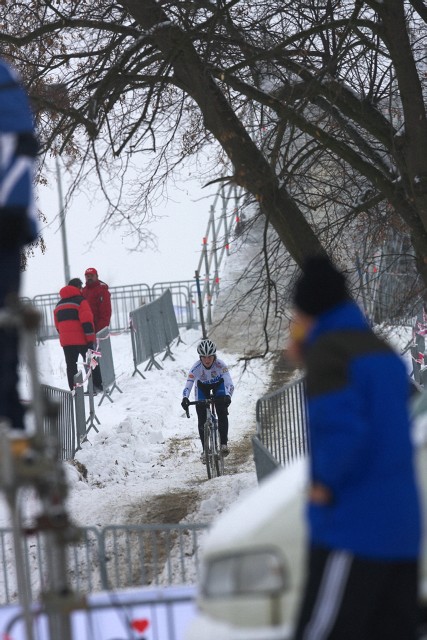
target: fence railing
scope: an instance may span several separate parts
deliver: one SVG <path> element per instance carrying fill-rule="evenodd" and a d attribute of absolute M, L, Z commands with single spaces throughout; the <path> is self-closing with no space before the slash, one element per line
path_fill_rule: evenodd
<path fill-rule="evenodd" d="M 102 396 L 98 404 L 99 407 L 106 396 L 112 403 L 111 395 L 116 388 L 121 393 L 122 393 L 121 389 L 117 386 L 112 350 L 111 345 L 110 330 L 107 326 L 96 334 L 96 345 L 101 354 L 98 365 L 100 368 L 101 377 L 103 386 L 103 391 Z"/>
<path fill-rule="evenodd" d="M 58 388 L 46 385 L 42 385 L 42 392 L 49 403 L 57 408 L 57 413 L 53 412 L 44 417 L 44 432 L 57 438 L 59 450 L 59 459 L 64 460 L 72 459 L 78 447 L 78 424 L 76 412 L 75 400 L 71 391 Z M 84 403 L 83 406 L 83 417 L 80 413 L 80 428 L 84 430 L 85 426 Z"/>
<path fill-rule="evenodd" d="M 122 331 L 128 329 L 130 312 L 141 306 L 152 302 L 168 290 L 171 292 L 172 300 L 178 327 L 187 328 L 196 328 L 199 324 L 197 306 L 196 281 L 182 281 L 180 282 L 173 282 L 155 283 L 151 288 L 146 284 L 127 285 L 110 288 L 112 309 L 110 331 Z M 53 319 L 54 309 L 59 299 L 58 293 L 36 295 L 31 302 L 37 309 L 41 316 L 40 327 L 38 333 L 38 337 L 40 341 L 58 336 Z"/>
<path fill-rule="evenodd" d="M 156 359 L 157 355 L 165 351 L 164 358 L 168 356 L 173 358 L 170 348 L 172 341 L 179 337 L 179 329 L 175 314 L 170 290 L 166 290 L 159 298 L 154 301 L 130 312 L 130 319 L 134 370 L 133 375 L 137 373 L 144 377 L 137 367 L 142 363 L 148 361 L 144 370 L 149 370 L 154 366 L 161 370 L 161 366 Z"/>
<path fill-rule="evenodd" d="M 306 425 L 306 411 L 305 388 L 304 380 L 302 379 L 286 385 L 275 392 L 265 395 L 256 402 L 257 437 L 263 446 L 280 465 L 284 465 L 298 457 L 308 452 L 308 437 Z"/>
<path fill-rule="evenodd" d="M 406 323 L 407 319 L 414 315 L 413 311 L 416 307 L 419 293 L 423 288 L 416 270 L 416 261 L 409 236 L 405 233 L 400 233 L 395 230 L 389 230 L 380 247 L 372 254 L 367 245 L 367 237 L 362 241 L 362 245 L 356 255 L 356 267 L 358 276 L 360 300 L 367 316 L 371 321 L 376 323 L 389 322 L 398 320 L 399 324 Z"/>
<path fill-rule="evenodd" d="M 211 325 L 213 301 L 219 291 L 220 283 L 219 273 L 223 258 L 229 254 L 229 248 L 231 231 L 238 235 L 243 224 L 244 213 L 243 209 L 248 197 L 246 192 L 233 183 L 229 183 L 220 185 L 210 209 L 210 213 L 206 232 L 202 242 L 202 250 L 197 270 L 198 274 L 205 274 L 201 281 L 201 293 L 202 303 L 205 309 L 207 323 Z"/>
<path fill-rule="evenodd" d="M 83 594 L 142 586 L 164 586 L 196 584 L 199 567 L 201 539 L 209 527 L 204 524 L 174 524 L 152 525 L 148 524 L 137 526 L 110 526 L 100 529 L 93 527 L 83 527 L 78 529 L 80 536 L 79 541 L 70 543 L 68 547 L 68 570 L 69 582 L 72 589 Z M 47 567 L 44 567 L 42 546 L 46 540 L 39 533 L 21 537 L 27 575 L 31 577 L 29 591 L 32 601 L 37 601 L 45 585 Z M 14 565 L 13 528 L 0 528 L 0 556 L 2 560 L 0 568 L 0 606 L 18 602 L 18 596 Z"/>
<path fill-rule="evenodd" d="M 79 640 L 94 640 L 94 638 L 137 639 L 143 640 L 148 637 L 152 640 L 182 640 L 186 630 L 196 614 L 196 603 L 197 589 L 195 585 L 176 586 L 146 589 L 142 588 L 128 589 L 124 591 L 90 594 L 79 603 L 83 607 L 71 611 L 70 618 L 73 637 Z M 26 640 L 30 637 L 39 640 L 52 640 L 60 637 L 56 630 L 52 631 L 49 625 L 53 617 L 52 606 L 42 606 L 37 602 L 31 626 L 28 626 L 21 606 L 15 605 L 0 607 L 0 627 L 4 639 Z"/>
<path fill-rule="evenodd" d="M 103 529 L 101 539 L 103 556 L 106 560 L 103 568 L 105 585 L 109 588 L 117 589 L 129 586 L 152 585 L 192 584 L 196 582 L 200 560 L 199 554 L 200 538 L 200 533 L 207 529 L 207 525 L 196 524 L 192 525 L 161 525 L 122 526 L 108 526 Z"/>
<path fill-rule="evenodd" d="M 236 185 L 229 183 L 225 184 L 221 183 L 211 206 L 206 233 L 202 240 L 202 246 L 198 269 L 198 273 L 202 276 L 202 296 L 203 304 L 206 308 L 207 320 L 210 324 L 213 300 L 219 289 L 219 273 L 223 258 L 228 255 L 231 233 L 237 235 L 243 224 L 244 215 L 243 210 L 247 195 Z M 177 320 L 179 328 L 197 328 L 199 324 L 196 284 L 194 280 L 182 281 L 157 282 L 150 287 L 147 283 L 110 287 L 112 310 L 110 327 L 112 331 L 122 331 L 129 327 L 129 313 L 135 309 L 151 302 L 164 293 L 168 288 L 171 292 Z M 53 321 L 53 311 L 58 299 L 58 293 L 48 293 L 35 296 L 31 301 L 41 314 L 41 322 L 39 337 L 41 341 L 58 336 Z M 29 297 L 25 299 L 26 303 L 30 301 Z"/>
<path fill-rule="evenodd" d="M 417 313 L 412 319 L 412 343 L 409 348 L 412 364 L 412 377 L 416 383 L 426 388 L 427 386 L 427 356 L 426 347 L 427 325 L 427 312 L 424 304 L 420 302 Z"/>

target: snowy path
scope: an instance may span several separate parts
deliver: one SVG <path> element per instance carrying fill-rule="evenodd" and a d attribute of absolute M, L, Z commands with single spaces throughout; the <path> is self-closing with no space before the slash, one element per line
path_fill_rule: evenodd
<path fill-rule="evenodd" d="M 76 459 L 88 472 L 85 480 L 73 465 L 67 464 L 70 486 L 68 505 L 71 516 L 79 525 L 138 524 L 150 522 L 210 522 L 241 494 L 257 484 L 251 453 L 248 460 L 244 452 L 250 450 L 250 438 L 255 429 L 255 401 L 267 390 L 271 364 L 261 360 L 252 361 L 246 372 L 237 355 L 220 353 L 229 365 L 236 389 L 230 409 L 230 424 L 229 439 L 231 454 L 226 462 L 228 474 L 208 482 L 205 469 L 199 460 L 201 446 L 198 437 L 195 410 L 191 411 L 191 420 L 187 418 L 179 405 L 188 370 L 197 358 L 196 349 L 199 333 L 194 330 L 181 332 L 182 343 L 172 348 L 175 361 L 168 359 L 161 363 L 164 369 L 144 372 L 145 380 L 138 375 L 132 377 L 133 367 L 130 334 L 111 337 L 116 377 L 122 394 L 115 390 L 112 404 L 106 399 L 95 411 L 101 423 L 98 434 L 93 429 Z M 47 384 L 66 389 L 65 361 L 58 340 L 53 340 L 37 348 L 41 380 Z M 24 374 L 22 384 L 26 382 Z"/>

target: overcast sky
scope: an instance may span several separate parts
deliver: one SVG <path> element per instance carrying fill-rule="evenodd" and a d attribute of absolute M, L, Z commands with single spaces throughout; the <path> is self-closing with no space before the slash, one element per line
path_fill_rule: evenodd
<path fill-rule="evenodd" d="M 102 220 L 106 207 L 102 202 L 94 208 L 82 194 L 74 199 L 66 212 L 66 228 L 70 276 L 83 278 L 85 269 L 89 267 L 97 268 L 100 278 L 112 286 L 142 283 L 150 285 L 161 281 L 192 280 L 199 263 L 202 245 L 202 239 L 206 232 L 209 218 L 209 210 L 216 192 L 216 187 L 203 188 L 196 182 L 180 184 L 180 190 L 171 189 L 169 201 L 156 208 L 153 213 L 163 218 L 151 224 L 149 228 L 158 238 L 158 250 L 146 249 L 136 252 L 128 251 L 132 246 L 132 238 L 127 238 L 124 230 L 111 230 L 100 238 L 96 238 L 98 226 Z M 40 294 L 57 292 L 65 283 L 62 240 L 58 217 L 59 209 L 59 199 L 56 181 L 54 185 L 37 190 L 40 206 L 48 218 L 48 224 L 42 227 L 42 233 L 48 248 L 43 256 L 39 250 L 34 258 L 30 258 L 28 268 L 23 278 L 21 295 L 31 297 Z M 66 178 L 63 178 L 63 191 L 66 192 Z"/>

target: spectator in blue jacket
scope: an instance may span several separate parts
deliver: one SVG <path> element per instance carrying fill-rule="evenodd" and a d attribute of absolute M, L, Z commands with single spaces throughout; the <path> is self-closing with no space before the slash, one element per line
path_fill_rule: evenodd
<path fill-rule="evenodd" d="M 21 84 L 17 75 L 4 61 L 0 59 L 0 274 L 0 309 L 14 304 L 19 294 L 21 267 L 21 251 L 26 244 L 35 240 L 37 236 L 37 227 L 34 209 L 33 194 L 33 175 L 34 161 L 38 147 L 35 135 L 33 119 L 27 95 Z M 18 383 L 18 337 L 15 329 L 2 327 L 0 331 L 0 419 L 6 418 L 11 428 L 24 429 L 23 408 L 19 400 L 17 387 Z"/>
<path fill-rule="evenodd" d="M 386 343 L 374 334 L 356 303 L 350 297 L 345 278 L 326 257 L 317 256 L 307 261 L 294 292 L 295 317 L 291 330 L 290 352 L 299 357 L 306 369 L 306 380 L 310 450 L 310 481 L 307 510 L 309 537 L 309 551 L 306 586 L 294 640 L 414 640 L 416 636 L 418 559 L 420 550 L 420 509 L 414 469 L 408 412 L 409 382 L 403 361 Z"/>

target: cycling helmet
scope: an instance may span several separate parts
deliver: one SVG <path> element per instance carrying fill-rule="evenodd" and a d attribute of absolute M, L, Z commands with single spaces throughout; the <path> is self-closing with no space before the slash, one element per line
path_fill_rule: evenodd
<path fill-rule="evenodd" d="M 203 339 L 199 344 L 197 348 L 197 353 L 201 356 L 212 356 L 216 355 L 216 347 L 215 343 L 208 339 Z"/>

